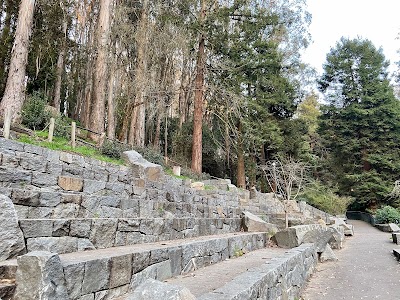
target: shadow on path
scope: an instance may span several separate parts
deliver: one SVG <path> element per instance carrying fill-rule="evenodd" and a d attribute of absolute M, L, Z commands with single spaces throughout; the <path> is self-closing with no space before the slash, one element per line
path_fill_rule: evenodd
<path fill-rule="evenodd" d="M 385 233 L 380 231 L 369 224 L 362 221 L 352 220 L 348 222 L 354 225 L 355 236 L 346 238 L 344 248 L 335 252 L 339 260 L 335 262 L 319 263 L 315 272 L 307 285 L 303 294 L 303 299 L 309 300 L 367 299 L 400 300 L 400 264 L 396 261 L 391 251 L 395 248 L 400 247 L 392 242 L 390 233 Z"/>

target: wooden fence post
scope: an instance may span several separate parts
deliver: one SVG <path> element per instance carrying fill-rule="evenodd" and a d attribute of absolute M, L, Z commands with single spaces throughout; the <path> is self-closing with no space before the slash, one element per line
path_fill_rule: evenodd
<path fill-rule="evenodd" d="M 54 118 L 50 118 L 49 132 L 48 137 L 48 141 L 51 142 L 52 142 L 54 131 L 55 124 L 55 120 Z"/>
<path fill-rule="evenodd" d="M 5 111 L 4 119 L 3 130 L 3 134 L 5 139 L 9 139 L 10 135 L 11 119 L 11 111 L 12 110 L 8 109 L 6 110 Z"/>
<path fill-rule="evenodd" d="M 72 122 L 71 129 L 71 145 L 74 150 L 76 146 L 76 122 Z"/>

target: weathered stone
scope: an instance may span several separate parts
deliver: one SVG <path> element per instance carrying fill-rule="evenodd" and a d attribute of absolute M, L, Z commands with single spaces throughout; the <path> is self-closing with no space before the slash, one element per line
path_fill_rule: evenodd
<path fill-rule="evenodd" d="M 104 189 L 105 189 L 106 184 L 107 183 L 103 181 L 99 181 L 86 179 L 84 180 L 83 191 L 85 193 L 90 194 L 98 192 Z"/>
<path fill-rule="evenodd" d="M 32 172 L 30 171 L 26 171 L 15 169 L 11 169 L 3 167 L 0 167 L 0 182 L 14 183 L 25 184 L 31 184 L 32 178 Z"/>
<path fill-rule="evenodd" d="M 321 261 L 319 262 L 332 261 L 337 261 L 338 259 L 334 252 L 333 251 L 329 244 L 327 244 L 325 249 L 321 254 L 319 260 Z"/>
<path fill-rule="evenodd" d="M 112 288 L 124 285 L 130 283 L 132 272 L 132 254 L 127 254 L 129 255 L 120 256 L 111 258 L 110 267 L 110 285 L 109 283 L 110 288 Z"/>
<path fill-rule="evenodd" d="M 64 152 L 60 152 L 59 155 L 59 160 L 68 164 L 71 164 L 73 162 L 73 158 L 72 154 Z"/>
<path fill-rule="evenodd" d="M 104 289 L 108 287 L 109 283 L 110 275 L 110 259 L 99 259 L 97 260 L 91 260 L 86 262 L 84 276 L 82 286 L 82 294 L 86 294 L 96 292 Z"/>
<path fill-rule="evenodd" d="M 195 189 L 196 190 L 204 190 L 205 188 L 205 184 L 202 182 L 194 182 L 192 183 L 191 184 L 191 188 Z"/>
<path fill-rule="evenodd" d="M 78 251 L 78 238 L 74 237 L 62 237 L 47 237 L 27 238 L 27 247 L 28 251 L 45 251 L 62 254 L 63 253 L 69 253 Z"/>
<path fill-rule="evenodd" d="M 46 187 L 53 186 L 57 185 L 57 176 L 53 175 L 55 174 L 50 174 L 39 172 L 32 171 L 32 185 L 34 185 L 40 187 Z"/>
<path fill-rule="evenodd" d="M 38 190 L 26 189 L 14 189 L 11 194 L 12 202 L 15 204 L 30 206 L 36 206 L 40 205 L 40 193 Z"/>
<path fill-rule="evenodd" d="M 18 224 L 17 214 L 14 208 L 14 206 L 10 198 L 1 194 L 0 195 L 0 218 L 1 222 L 0 231 L 0 261 L 20 255 L 25 252 L 25 246 L 23 234 Z"/>
<path fill-rule="evenodd" d="M 55 208 L 53 212 L 53 218 L 60 218 L 58 219 L 67 218 L 76 218 L 78 215 L 80 208 L 78 204 L 72 203 L 62 203 Z"/>
<path fill-rule="evenodd" d="M 164 178 L 164 174 L 163 170 L 161 166 L 150 162 L 144 159 L 137 151 L 131 150 L 132 151 L 127 151 L 122 154 L 124 161 L 130 164 L 134 177 L 145 179 L 152 181 L 159 181 Z"/>
<path fill-rule="evenodd" d="M 64 203 L 72 203 L 80 205 L 82 201 L 82 195 L 78 194 L 61 194 L 61 202 Z"/>
<path fill-rule="evenodd" d="M 136 288 L 133 294 L 127 296 L 126 300 L 150 300 L 157 299 L 180 300 L 195 300 L 196 298 L 187 288 L 173 285 L 165 283 L 153 279 L 149 279 Z"/>
<path fill-rule="evenodd" d="M 91 231 L 90 236 L 90 240 L 96 248 L 106 248 L 113 247 L 114 245 L 115 236 L 117 228 L 118 220 L 114 219 L 94 219 L 92 223 Z"/>
<path fill-rule="evenodd" d="M 120 219 L 118 222 L 118 231 L 125 232 L 132 232 L 139 231 L 140 225 L 140 221 L 137 219 Z"/>
<path fill-rule="evenodd" d="M 333 235 L 332 228 L 326 228 L 326 226 L 322 226 L 322 228 L 316 228 L 307 232 L 304 236 L 302 240 L 302 243 L 314 243 L 317 253 L 324 252 L 327 246 L 327 244 L 330 249 L 330 247 L 328 244 L 330 240 L 332 239 Z"/>
<path fill-rule="evenodd" d="M 352 224 L 350 224 L 346 223 L 345 218 L 341 218 L 335 217 L 336 218 L 331 218 L 330 222 L 341 227 L 344 229 L 344 235 L 349 236 L 353 236 L 354 234 L 354 229 Z"/>
<path fill-rule="evenodd" d="M 85 265 L 84 261 L 80 263 L 75 263 L 68 265 L 64 265 L 64 272 L 66 283 L 67 290 L 69 295 L 71 299 L 76 299 L 81 295 L 83 278 L 84 278 Z"/>
<path fill-rule="evenodd" d="M 18 258 L 18 270 L 16 275 L 16 279 L 18 283 L 16 293 L 16 299 L 23 300 L 39 299 L 54 300 L 68 300 L 70 299 L 67 292 L 62 265 L 59 256 L 53 253 L 39 251 L 37 252 L 32 252 Z"/>
<path fill-rule="evenodd" d="M 59 176 L 58 179 L 58 184 L 63 190 L 70 191 L 74 191 L 78 192 L 82 191 L 83 187 L 83 181 L 81 178 L 77 178 L 65 176 Z"/>
<path fill-rule="evenodd" d="M 395 244 L 400 245 L 400 233 L 392 233 L 392 239 Z"/>
<path fill-rule="evenodd" d="M 70 235 L 72 236 L 84 238 L 88 238 L 90 234 L 91 230 L 91 226 L 92 220 L 90 219 L 73 219 L 72 221 L 71 219 L 70 230 Z"/>
<path fill-rule="evenodd" d="M 53 229 L 52 236 L 56 237 L 67 236 L 69 235 L 71 221 L 67 219 L 61 219 L 57 220 L 54 220 L 53 225 Z"/>
<path fill-rule="evenodd" d="M 278 232 L 278 228 L 276 225 L 269 223 L 266 222 L 257 216 L 247 211 L 246 210 L 243 214 L 242 224 L 245 232 L 266 232 L 271 236 L 275 235 L 276 232 Z"/>
<path fill-rule="evenodd" d="M 46 163 L 43 163 L 43 159 L 40 156 L 36 155 L 31 155 L 25 154 L 20 160 L 20 164 L 23 169 L 28 170 L 43 172 L 45 172 L 46 168 Z"/>
<path fill-rule="evenodd" d="M 344 240 L 345 239 L 344 228 L 344 227 L 336 225 L 335 225 L 328 226 L 332 232 L 332 237 L 329 241 L 329 245 L 330 245 L 332 249 L 342 249 Z"/>
<path fill-rule="evenodd" d="M 28 219 L 24 220 L 20 220 L 19 223 L 22 230 L 25 238 L 38 237 L 50 237 L 52 236 L 53 228 L 53 220 L 44 220 L 46 219 L 38 220 L 33 220 Z"/>

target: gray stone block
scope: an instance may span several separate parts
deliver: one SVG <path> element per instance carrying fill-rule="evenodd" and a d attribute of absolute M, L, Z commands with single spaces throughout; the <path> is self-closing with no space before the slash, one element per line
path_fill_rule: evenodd
<path fill-rule="evenodd" d="M 19 223 L 22 230 L 25 238 L 46 237 L 51 237 L 53 232 L 53 220 L 47 220 L 43 219 L 39 220 L 33 220 L 27 219 L 25 220 L 20 220 Z"/>
<path fill-rule="evenodd" d="M 81 290 L 82 292 L 82 286 L 84 275 L 85 267 L 85 263 L 81 262 L 82 263 L 76 263 L 68 265 L 64 265 L 64 271 L 66 283 L 66 287 L 69 295 L 71 299 L 77 299 L 82 295 Z"/>
<path fill-rule="evenodd" d="M 1 222 L 0 231 L 0 261 L 20 255 L 25 253 L 25 248 L 24 237 L 22 232 L 18 224 L 17 214 L 14 208 L 14 206 L 10 198 L 1 194 L 0 195 L 0 218 Z"/>
<path fill-rule="evenodd" d="M 32 252 L 18 258 L 18 268 L 16 276 L 16 279 L 18 283 L 16 291 L 16 299 L 23 300 L 39 299 L 54 300 L 66 300 L 70 299 L 68 295 L 62 265 L 59 257 L 57 254 L 46 252 Z"/>
<path fill-rule="evenodd" d="M 89 194 L 95 193 L 105 189 L 106 183 L 107 182 L 94 180 L 84 179 L 83 192 Z"/>
<path fill-rule="evenodd" d="M 110 275 L 110 259 L 105 257 L 104 259 L 92 260 L 85 263 L 85 269 L 83 281 L 82 286 L 82 294 L 87 294 L 96 292 L 102 290 L 106 289 L 109 285 Z"/>
<path fill-rule="evenodd" d="M 140 221 L 137 219 L 119 219 L 118 222 L 118 231 L 125 232 L 135 232 L 139 231 L 140 227 Z"/>
<path fill-rule="evenodd" d="M 93 243 L 96 248 L 106 248 L 113 247 L 118 223 L 118 219 L 95 219 L 92 221 L 92 225 L 89 239 Z"/>
<path fill-rule="evenodd" d="M 22 186 L 27 184 L 31 184 L 32 180 L 32 173 L 31 171 L 27 171 L 16 169 L 9 169 L 4 167 L 0 167 L 0 182 L 14 183 L 18 183 Z"/>
<path fill-rule="evenodd" d="M 147 279 L 147 280 L 137 287 L 133 293 L 127 296 L 126 300 L 139 300 L 158 299 L 181 300 L 196 300 L 196 298 L 187 288 L 164 283 L 163 282 L 151 279 Z"/>
<path fill-rule="evenodd" d="M 55 174 L 50 174 L 39 172 L 33 171 L 32 174 L 32 185 L 38 186 L 39 187 L 43 187 L 56 186 L 57 184 L 57 176 L 53 175 Z"/>
<path fill-rule="evenodd" d="M 112 288 L 124 285 L 129 284 L 131 279 L 132 273 L 132 263 L 134 263 L 132 260 L 132 254 L 127 254 L 129 255 L 125 255 L 116 257 L 112 257 L 110 263 L 110 282 L 109 287 Z"/>

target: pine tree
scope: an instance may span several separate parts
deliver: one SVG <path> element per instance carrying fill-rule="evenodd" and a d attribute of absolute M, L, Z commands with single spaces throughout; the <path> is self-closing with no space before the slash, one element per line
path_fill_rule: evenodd
<path fill-rule="evenodd" d="M 400 170 L 400 154 L 398 150 L 400 139 L 400 105 L 388 80 L 387 69 L 388 63 L 385 59 L 381 49 L 376 49 L 370 41 L 359 39 L 350 40 L 342 38 L 330 52 L 327 56 L 327 61 L 324 67 L 324 73 L 319 83 L 320 90 L 324 93 L 329 104 L 322 109 L 323 113 L 320 129 L 320 133 L 323 138 L 325 146 L 329 149 L 331 170 L 334 175 L 333 179 L 339 186 L 339 193 L 355 197 L 354 208 L 363 209 L 373 206 L 385 199 L 398 175 Z"/>

